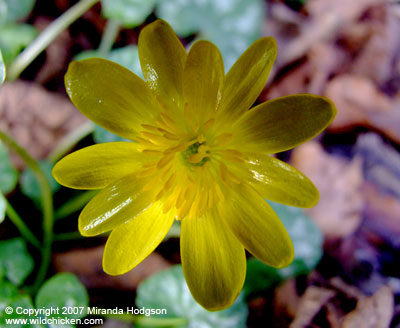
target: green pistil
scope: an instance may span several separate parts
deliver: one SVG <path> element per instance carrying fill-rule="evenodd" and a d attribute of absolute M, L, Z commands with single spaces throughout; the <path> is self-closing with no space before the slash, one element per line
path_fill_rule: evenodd
<path fill-rule="evenodd" d="M 204 165 L 207 161 L 211 161 L 209 157 L 204 157 L 200 162 L 196 163 L 191 163 L 189 160 L 190 156 L 191 156 L 198 153 L 198 150 L 200 146 L 205 144 L 205 142 L 201 143 L 200 142 L 196 142 L 188 147 L 186 150 L 181 153 L 182 154 L 182 158 L 186 166 L 193 166 L 200 167 Z"/>

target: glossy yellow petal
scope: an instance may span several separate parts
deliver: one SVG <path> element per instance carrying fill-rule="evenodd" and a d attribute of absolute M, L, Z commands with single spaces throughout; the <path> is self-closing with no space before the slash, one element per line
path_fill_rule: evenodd
<path fill-rule="evenodd" d="M 218 121 L 227 124 L 231 124 L 247 111 L 254 103 L 264 87 L 267 81 L 268 76 L 277 55 L 277 50 L 276 41 L 271 37 L 265 37 L 257 40 L 243 53 L 232 67 L 227 74 L 224 86 L 223 94 L 219 110 Z"/>
<path fill-rule="evenodd" d="M 182 220 L 181 231 L 181 255 L 182 265 L 186 281 L 191 292 L 196 301 L 208 310 L 213 311 L 221 310 L 227 308 L 234 302 L 242 287 L 245 279 L 246 263 L 244 248 L 235 237 L 220 217 L 208 215 L 202 218 L 196 218 L 192 219 L 186 218 Z"/>
<path fill-rule="evenodd" d="M 155 196 L 153 192 L 149 191 L 143 191 L 144 181 L 137 179 L 133 174 L 124 177 L 110 184 L 92 199 L 85 207 L 82 211 L 79 217 L 78 225 L 80 233 L 84 236 L 94 236 L 110 230 L 134 218 L 150 206 Z"/>
<path fill-rule="evenodd" d="M 334 104 L 326 98 L 307 94 L 282 97 L 262 103 L 249 111 L 239 119 L 233 128 L 234 132 L 235 142 L 239 148 L 242 148 L 248 151 L 254 151 L 266 153 L 274 153 L 284 151 L 295 147 L 314 137 L 323 131 L 332 121 L 336 114 L 336 110 Z"/>
<path fill-rule="evenodd" d="M 117 64 L 107 60 L 98 58 L 94 58 L 71 63 L 65 76 L 65 83 L 67 92 L 71 100 L 78 109 L 88 118 L 108 130 L 122 137 L 133 139 L 140 128 L 140 124 L 153 121 L 159 114 L 160 108 L 155 98 L 145 82 L 140 78 L 127 69 Z"/>
<path fill-rule="evenodd" d="M 171 213 L 163 214 L 163 203 L 157 202 L 152 205 L 142 213 L 135 218 L 119 226 L 112 231 L 107 241 L 104 252 L 103 259 L 103 268 L 105 272 L 111 275 L 118 275 L 126 273 L 135 267 L 151 253 L 152 253 L 166 235 L 174 220 L 174 216 Z"/>
<path fill-rule="evenodd" d="M 138 44 L 140 61 L 142 70 L 148 84 L 155 94 L 160 102 L 171 111 L 175 111 L 178 108 L 182 108 L 182 77 L 187 54 L 186 51 L 173 30 L 165 21 L 159 20 L 146 26 L 140 33 Z"/>
<path fill-rule="evenodd" d="M 102 189 L 112 182 L 120 178 L 136 171 L 141 168 L 143 163 L 146 159 L 142 153 L 138 152 L 136 143 L 128 142 L 113 142 L 90 146 L 77 151 L 65 157 L 54 166 L 52 173 L 57 182 L 70 188 L 81 189 Z"/>
<path fill-rule="evenodd" d="M 190 117 L 190 123 L 199 125 L 211 119 L 215 113 L 219 101 L 220 101 L 224 77 L 224 70 L 222 57 L 217 47 L 213 44 L 207 41 L 199 41 L 194 43 L 189 52 L 184 70 L 183 85 L 183 90 L 185 105 L 185 109 Z"/>
<path fill-rule="evenodd" d="M 246 185 L 238 185 L 234 184 L 232 192 L 228 194 L 224 204 L 220 208 L 221 214 L 230 228 L 246 249 L 261 261 L 271 266 L 280 268 L 289 265 L 293 259 L 294 255 L 293 245 L 287 232 L 281 221 L 265 200 L 261 197 L 250 187 Z"/>
<path fill-rule="evenodd" d="M 249 171 L 247 172 L 248 176 L 246 180 L 266 199 L 292 206 L 303 207 L 312 207 L 318 202 L 319 196 L 318 190 L 308 178 L 295 168 L 286 163 L 267 155 L 258 153 L 246 153 L 246 166 Z"/>

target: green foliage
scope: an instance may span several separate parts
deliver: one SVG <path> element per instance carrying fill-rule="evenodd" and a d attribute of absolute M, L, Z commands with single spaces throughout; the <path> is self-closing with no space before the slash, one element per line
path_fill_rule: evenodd
<path fill-rule="evenodd" d="M 288 278 L 297 276 L 301 274 L 305 274 L 312 270 L 318 263 L 322 255 L 322 248 L 323 238 L 322 233 L 310 218 L 306 215 L 302 209 L 275 203 L 268 201 L 281 220 L 288 232 L 294 245 L 295 255 L 294 261 L 288 267 L 281 269 L 276 269 L 260 262 L 255 258 L 249 258 L 247 265 L 247 274 L 244 289 L 247 296 L 269 288 L 279 283 Z"/>
<path fill-rule="evenodd" d="M 8 150 L 4 144 L 0 140 L 0 191 L 4 194 L 8 193 L 14 189 L 17 183 L 18 179 L 18 173 L 13 164 L 10 157 Z"/>
<path fill-rule="evenodd" d="M 34 5 L 34 0 L 0 0 L 0 49 L 2 50 L 4 63 L 8 66 L 25 46 L 26 47 L 36 36 L 37 32 L 33 26 L 26 24 L 17 24 L 16 22 L 26 17 L 32 9 Z"/>
<path fill-rule="evenodd" d="M 155 0 L 102 0 L 102 12 L 105 17 L 109 19 L 113 19 L 118 21 L 122 23 L 125 27 L 130 28 L 135 27 L 143 23 L 146 19 L 152 12 L 155 5 Z"/>
<path fill-rule="evenodd" d="M 0 85 L 4 82 L 6 75 L 6 71 L 4 61 L 2 55 L 1 48 L 0 50 Z"/>
<path fill-rule="evenodd" d="M 16 285 L 21 285 L 26 278 L 32 272 L 34 265 L 33 259 L 28 252 L 24 240 L 20 238 L 15 238 L 0 242 L 0 285 L 4 283 L 4 278 L 6 278 L 11 282 Z"/>
<path fill-rule="evenodd" d="M 160 1 L 156 12 L 159 17 L 169 22 L 178 35 L 185 37 L 197 33 L 199 38 L 209 40 L 216 44 L 221 51 L 224 59 L 226 69 L 229 69 L 237 58 L 246 50 L 248 46 L 261 36 L 263 22 L 265 14 L 264 0 L 237 0 L 225 1 L 205 0 L 201 1 L 185 0 L 171 0 L 169 1 Z"/>
<path fill-rule="evenodd" d="M 9 282 L 5 281 L 0 284 L 0 327 L 7 327 L 4 319 L 18 319 L 16 318 L 26 319 L 26 314 L 17 314 L 15 310 L 18 306 L 24 309 L 33 309 L 32 300 L 28 295 L 23 295 L 19 294 L 17 287 Z M 7 314 L 4 310 L 8 307 L 12 307 L 14 311 L 12 314 Z M 13 325 L 14 328 L 27 327 L 37 327 L 32 325 L 18 325 Z"/>
<path fill-rule="evenodd" d="M 11 0 L 0 0 L 0 25 L 3 25 L 5 23 L 9 23 L 17 21 L 22 19 L 29 15 L 34 6 L 36 0 L 17 0 L 19 1 Z"/>
<path fill-rule="evenodd" d="M 32 170 L 28 167 L 22 174 L 20 179 L 21 189 L 22 193 L 34 201 L 38 205 L 40 204 L 41 194 L 41 189 L 36 177 Z M 42 160 L 39 164 L 47 179 L 53 193 L 57 191 L 61 186 L 56 182 L 51 173 L 52 167 L 53 165 L 50 163 Z"/>
<path fill-rule="evenodd" d="M 4 220 L 5 216 L 6 206 L 6 200 L 3 195 L 8 193 L 12 191 L 15 187 L 17 183 L 18 179 L 18 173 L 13 164 L 11 160 L 9 152 L 5 145 L 0 141 L 0 224 Z M 1 66 L 0 69 L 1 72 Z"/>
<path fill-rule="evenodd" d="M 0 28 L 0 48 L 2 51 L 5 64 L 8 65 L 12 62 L 22 49 L 31 43 L 37 34 L 37 30 L 33 26 L 26 24 L 8 24 Z"/>
<path fill-rule="evenodd" d="M 200 306 L 193 298 L 186 284 L 181 265 L 176 266 L 158 273 L 150 277 L 141 283 L 138 288 L 137 293 L 136 303 L 139 308 L 143 307 L 148 308 L 163 308 L 167 309 L 167 315 L 152 315 L 151 319 L 158 318 L 161 320 L 167 318 L 183 318 L 187 319 L 187 324 L 180 325 L 179 327 L 211 327 L 218 327 L 222 328 L 229 327 L 236 327 L 234 328 L 246 327 L 247 313 L 247 307 L 243 299 L 243 295 L 240 295 L 233 305 L 229 308 L 223 311 L 217 312 L 209 312 Z M 146 321 L 144 319 L 141 327 L 144 327 Z"/>
<path fill-rule="evenodd" d="M 91 58 L 102 58 L 110 60 L 119 64 L 130 70 L 139 76 L 143 78 L 139 60 L 138 49 L 136 45 L 132 45 L 112 50 L 106 56 L 97 50 L 85 51 L 77 55 L 74 59 L 77 60 L 81 60 Z"/>
<path fill-rule="evenodd" d="M 89 297 L 85 286 L 80 282 L 76 276 L 70 273 L 59 273 L 54 276 L 45 282 L 39 290 L 35 300 L 36 306 L 38 308 L 59 308 L 60 312 L 59 316 L 77 319 L 78 318 L 82 318 L 86 316 L 86 309 L 89 304 Z M 62 314 L 61 312 L 63 307 L 67 307 L 75 311 L 78 307 L 77 313 L 70 313 Z M 83 307 L 84 311 L 80 311 L 79 307 Z M 53 317 L 57 317 L 57 315 L 52 315 Z"/>
<path fill-rule="evenodd" d="M 95 125 L 95 128 L 93 134 L 93 138 L 96 143 L 103 143 L 110 142 L 121 141 L 125 140 L 125 139 L 114 134 L 110 132 L 98 125 Z"/>

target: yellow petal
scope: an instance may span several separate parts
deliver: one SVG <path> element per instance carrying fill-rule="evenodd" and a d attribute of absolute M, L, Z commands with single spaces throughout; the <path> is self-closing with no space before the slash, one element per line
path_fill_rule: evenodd
<path fill-rule="evenodd" d="M 138 44 L 141 67 L 148 84 L 155 94 L 158 100 L 171 111 L 175 111 L 178 108 L 182 108 L 182 77 L 187 54 L 186 51 L 171 27 L 164 21 L 158 20 L 146 26 L 140 33 Z"/>
<path fill-rule="evenodd" d="M 277 55 L 277 48 L 275 39 L 271 37 L 265 37 L 257 40 L 243 53 L 232 67 L 227 74 L 224 86 L 223 95 L 220 106 L 219 112 L 218 121 L 229 125 L 236 120 L 248 110 L 254 103 L 264 87 L 267 81 L 268 76 Z"/>
<path fill-rule="evenodd" d="M 199 125 L 209 120 L 215 112 L 221 96 L 224 76 L 223 59 L 217 47 L 208 41 L 199 41 L 194 43 L 189 52 L 184 70 L 183 85 L 183 90 L 185 105 L 185 109 L 189 112 L 191 123 Z"/>
<path fill-rule="evenodd" d="M 193 296 L 198 303 L 208 310 L 213 311 L 221 310 L 230 306 L 234 301 L 242 288 L 245 279 L 246 263 L 244 248 L 235 237 L 220 217 L 208 215 L 202 218 L 196 218 L 192 219 L 186 218 L 182 220 L 181 231 L 181 251 L 182 265 L 186 281 Z"/>
<path fill-rule="evenodd" d="M 266 153 L 274 153 L 284 151 L 292 148 L 314 137 L 323 131 L 332 121 L 336 114 L 336 110 L 334 105 L 328 98 L 305 94 L 286 96 L 265 102 L 257 106 L 249 111 L 239 119 L 233 128 L 236 146 L 248 150 Z"/>
<path fill-rule="evenodd" d="M 103 268 L 105 272 L 111 275 L 118 275 L 126 273 L 135 267 L 151 253 L 152 253 L 166 235 L 174 220 L 174 216 L 171 213 L 163 214 L 163 208 L 162 203 L 158 202 L 152 205 L 142 213 L 135 218 L 119 226 L 112 231 L 107 241 L 104 252 L 103 259 Z"/>
<path fill-rule="evenodd" d="M 79 217 L 78 227 L 81 234 L 85 236 L 94 236 L 110 230 L 136 217 L 148 207 L 152 202 L 155 196 L 153 192 L 149 191 L 143 191 L 144 181 L 137 179 L 134 174 L 122 178 L 110 184 L 92 199 L 84 208 Z"/>
<path fill-rule="evenodd" d="M 312 207 L 317 203 L 319 196 L 318 191 L 311 181 L 298 170 L 286 163 L 267 155 L 258 153 L 246 153 L 246 165 L 249 170 L 249 176 L 246 180 L 266 199 L 292 206 L 303 207 Z"/>
<path fill-rule="evenodd" d="M 293 245 L 287 232 L 281 221 L 265 200 L 261 197 L 250 187 L 246 185 L 238 185 L 234 184 L 232 192 L 226 195 L 227 198 L 224 204 L 220 206 L 221 214 L 230 228 L 246 249 L 261 261 L 271 266 L 280 268 L 289 265 L 293 259 L 294 255 Z"/>
<path fill-rule="evenodd" d="M 140 124 L 153 121 L 158 116 L 160 109 L 158 103 L 145 82 L 140 78 L 127 69 L 117 64 L 107 60 L 98 58 L 94 58 L 71 63 L 65 76 L 66 90 L 71 100 L 78 109 L 88 118 L 108 130 L 124 138 L 133 139 L 140 128 Z"/>
<path fill-rule="evenodd" d="M 53 169 L 52 173 L 57 182 L 67 187 L 79 189 L 102 189 L 112 182 L 120 178 L 136 171 L 142 167 L 142 164 L 145 160 L 145 156 L 137 150 L 137 144 L 130 142 L 113 142 L 111 143 L 97 144 L 77 151 L 65 157 L 57 163 Z"/>

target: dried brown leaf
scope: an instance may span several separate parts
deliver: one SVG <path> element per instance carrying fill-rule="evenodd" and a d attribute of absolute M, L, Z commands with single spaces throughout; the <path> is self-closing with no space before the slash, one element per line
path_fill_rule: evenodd
<path fill-rule="evenodd" d="M 361 76 L 344 74 L 338 76 L 329 82 L 326 88 L 325 95 L 333 101 L 338 109 L 338 113 L 333 123 L 331 124 L 330 129 L 335 130 L 342 130 L 357 125 L 364 125 L 376 128 L 393 139 L 400 143 L 400 131 L 398 127 L 400 126 L 400 103 L 399 99 L 391 99 L 380 91 L 370 79 Z"/>
<path fill-rule="evenodd" d="M 60 95 L 49 92 L 39 85 L 21 81 L 11 83 L 6 83 L 1 86 L 0 91 L 0 129 L 15 138 L 30 154 L 36 158 L 41 159 L 48 155 L 51 151 L 64 136 L 88 120 L 72 105 L 72 104 L 67 98 Z"/>
<path fill-rule="evenodd" d="M 294 320 L 291 324 L 289 328 L 302 328 L 307 327 L 311 324 L 313 319 L 318 313 L 327 303 L 332 298 L 336 295 L 336 292 L 332 290 L 320 287 L 313 286 L 309 286 L 300 300 L 299 306 Z"/>
<path fill-rule="evenodd" d="M 317 187 L 320 193 L 320 199 L 318 204 L 314 207 L 308 210 L 308 213 L 322 230 L 326 238 L 338 238 L 346 236 L 354 232 L 359 226 L 362 218 L 361 213 L 363 206 L 363 199 L 360 192 L 363 180 L 361 159 L 356 158 L 351 161 L 328 154 L 322 148 L 317 142 L 311 141 L 295 149 L 292 155 L 292 164 L 309 177 Z"/>
<path fill-rule="evenodd" d="M 342 328 L 357 328 L 361 327 L 366 328 L 388 328 L 392 319 L 394 303 L 392 289 L 387 286 L 382 286 L 375 294 L 358 301 L 356 309 L 349 313 L 344 318 Z"/>
<path fill-rule="evenodd" d="M 123 275 L 117 276 L 110 276 L 105 273 L 102 268 L 102 257 L 105 246 L 93 247 L 95 248 L 73 250 L 63 253 L 57 253 L 53 255 L 53 261 L 56 271 L 61 272 L 71 272 L 77 275 L 87 288 L 112 288 L 120 290 L 135 290 L 141 281 L 159 271 L 170 267 L 170 264 L 161 256 L 156 253 L 151 254 L 134 269 Z"/>

